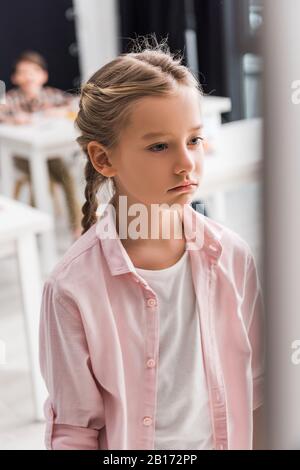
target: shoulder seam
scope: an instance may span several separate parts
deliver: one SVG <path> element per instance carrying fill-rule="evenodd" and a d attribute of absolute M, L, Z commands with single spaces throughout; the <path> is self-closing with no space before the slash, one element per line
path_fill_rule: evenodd
<path fill-rule="evenodd" d="M 58 273 L 56 274 L 52 273 L 51 275 L 50 273 L 49 279 L 53 280 L 55 283 L 57 280 L 57 276 L 59 276 L 65 267 L 69 266 L 78 258 L 83 254 L 90 249 L 100 240 L 96 238 L 91 244 L 79 253 L 76 255 L 75 255 L 70 259 L 65 260 L 60 267 Z"/>

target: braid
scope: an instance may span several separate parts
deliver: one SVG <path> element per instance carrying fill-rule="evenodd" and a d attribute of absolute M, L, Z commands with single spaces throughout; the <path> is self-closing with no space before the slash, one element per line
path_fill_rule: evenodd
<path fill-rule="evenodd" d="M 97 221 L 96 213 L 98 205 L 97 197 L 96 195 L 101 183 L 105 177 L 96 171 L 92 164 L 90 160 L 88 159 L 85 166 L 85 174 L 86 184 L 84 193 L 86 201 L 82 208 L 83 217 L 81 223 L 83 228 L 82 235 Z"/>

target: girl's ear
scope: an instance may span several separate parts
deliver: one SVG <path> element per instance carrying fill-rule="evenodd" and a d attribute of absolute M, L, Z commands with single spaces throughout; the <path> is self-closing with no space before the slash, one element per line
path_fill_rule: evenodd
<path fill-rule="evenodd" d="M 109 160 L 109 156 L 107 151 L 104 146 L 103 146 L 96 141 L 90 141 L 87 146 L 87 151 L 91 162 L 96 171 L 106 177 L 111 177 L 116 175 L 117 171 L 112 165 Z"/>

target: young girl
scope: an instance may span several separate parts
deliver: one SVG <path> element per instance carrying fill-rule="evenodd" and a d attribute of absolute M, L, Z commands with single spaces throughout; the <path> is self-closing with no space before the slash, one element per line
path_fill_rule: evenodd
<path fill-rule="evenodd" d="M 146 43 L 106 64 L 82 86 L 80 108 L 76 122 L 81 134 L 78 141 L 87 157 L 85 173 L 86 185 L 82 235 L 66 253 L 44 285 L 40 329 L 40 364 L 49 395 L 45 404 L 46 426 L 46 448 L 54 449 L 253 449 L 253 411 L 261 409 L 263 372 L 262 301 L 255 263 L 248 246 L 238 235 L 196 211 L 190 205 L 203 173 L 201 88 L 193 74 L 169 50 L 165 43 L 152 46 Z M 97 192 L 108 181 L 113 189 L 112 198 L 99 210 Z M 158 217 L 154 210 L 158 206 L 161 210 Z"/>

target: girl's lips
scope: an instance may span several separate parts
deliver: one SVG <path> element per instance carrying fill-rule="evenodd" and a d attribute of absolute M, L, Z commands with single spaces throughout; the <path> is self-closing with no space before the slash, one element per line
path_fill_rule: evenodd
<path fill-rule="evenodd" d="M 192 189 L 196 189 L 197 185 L 196 183 L 192 183 L 187 185 L 181 186 L 179 186 L 171 189 L 168 191 L 187 191 Z"/>

